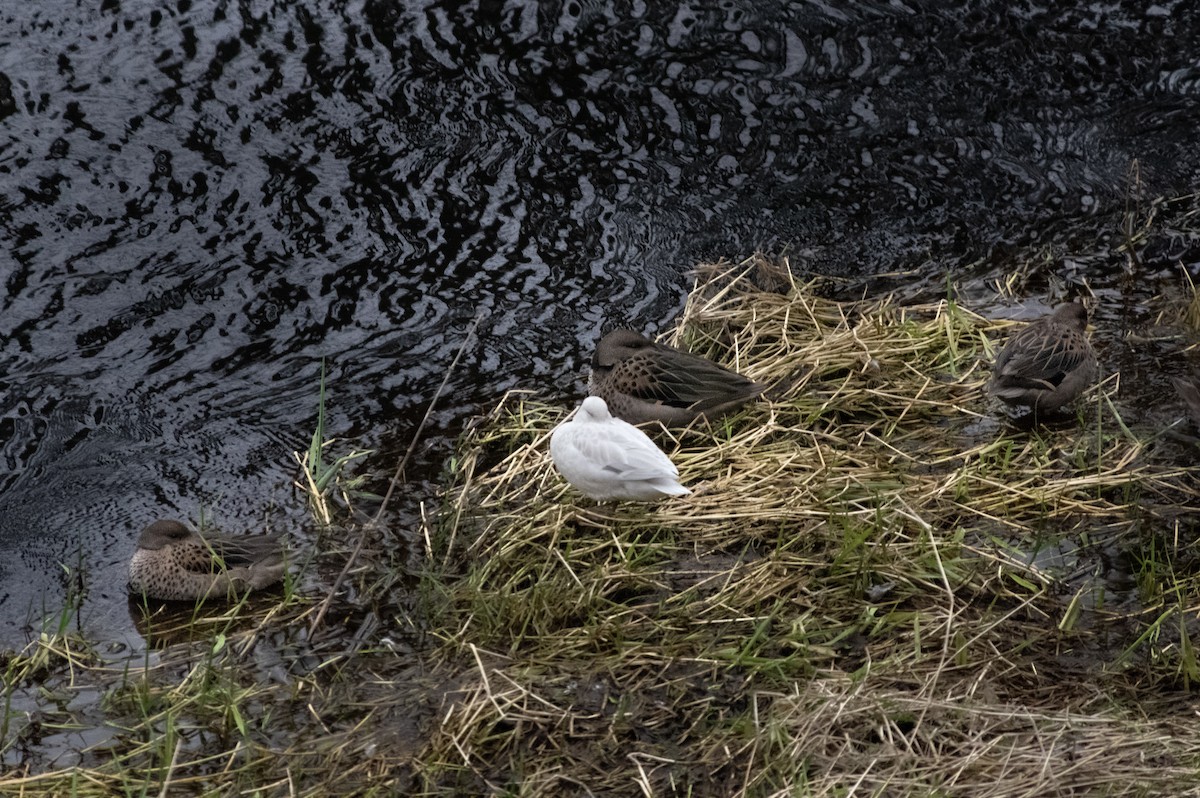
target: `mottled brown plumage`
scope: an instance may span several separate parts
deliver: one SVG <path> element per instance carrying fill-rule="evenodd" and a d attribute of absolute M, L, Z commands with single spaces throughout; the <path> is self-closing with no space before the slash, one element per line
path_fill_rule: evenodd
<path fill-rule="evenodd" d="M 1086 335 L 1087 311 L 1080 303 L 1069 303 L 1060 306 L 1050 315 L 1028 325 L 1011 338 L 996 358 L 990 392 L 1010 405 L 1028 406 L 1036 412 L 1051 413 L 1074 401 L 1095 379 L 1097 368 L 1096 355 Z"/>
<path fill-rule="evenodd" d="M 280 536 L 270 534 L 230 536 L 207 532 L 202 536 L 176 520 L 161 520 L 151 524 L 142 531 L 129 568 L 129 590 L 157 600 L 193 600 L 209 597 L 225 597 L 263 588 L 280 581 L 287 570 Z"/>
<path fill-rule="evenodd" d="M 598 344 L 592 362 L 588 392 L 605 400 L 612 414 L 632 424 L 658 421 L 669 427 L 685 427 L 701 416 L 712 419 L 734 410 L 761 393 L 764 386 L 707 359 L 667 345 L 656 343 L 630 330 L 618 329 L 606 334 Z"/>
<path fill-rule="evenodd" d="M 1179 396 L 1183 400 L 1193 424 L 1200 430 L 1200 382 L 1194 377 L 1176 377 L 1172 376 L 1171 380 Z"/>

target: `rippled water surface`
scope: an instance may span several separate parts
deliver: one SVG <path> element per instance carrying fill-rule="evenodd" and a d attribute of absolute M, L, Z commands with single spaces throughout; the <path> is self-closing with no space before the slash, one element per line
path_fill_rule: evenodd
<path fill-rule="evenodd" d="M 978 284 L 1038 251 L 1052 253 L 1053 271 L 1127 299 L 1126 310 L 1197 260 L 1195 244 L 1184 240 L 1135 286 L 1121 281 L 1122 259 L 1110 254 L 1136 173 L 1144 196 L 1194 192 L 1200 160 L 1194 133 L 1200 99 L 1200 9 L 1189 3 L 1091 5 L 1060 9 L 1024 3 L 794 3 L 674 3 L 82 2 L 7 2 L 0 11 L 0 279 L 0 643 L 21 643 L 27 621 L 62 605 L 67 565 L 88 577 L 82 624 L 118 638 L 128 633 L 123 568 L 138 529 L 157 517 L 212 517 L 226 530 L 270 525 L 303 533 L 306 511 L 291 489 L 292 453 L 312 435 L 321 357 L 330 365 L 330 427 L 357 443 L 401 452 L 477 313 L 480 333 L 454 374 L 417 472 L 432 479 L 449 438 L 469 414 L 513 386 L 574 398 L 592 341 L 611 325 L 659 331 L 678 313 L 695 260 L 787 249 L 796 267 L 851 276 L 910 271 L 912 283 L 938 285 L 946 269 Z"/>

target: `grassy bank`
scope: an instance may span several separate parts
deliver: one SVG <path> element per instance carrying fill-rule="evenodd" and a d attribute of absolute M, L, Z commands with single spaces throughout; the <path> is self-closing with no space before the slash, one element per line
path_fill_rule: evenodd
<path fill-rule="evenodd" d="M 1200 743 L 1194 738 L 1198 583 L 1192 517 L 1198 469 L 1164 453 L 1161 432 L 1123 419 L 1113 377 L 1095 388 L 1067 423 L 1027 430 L 1009 421 L 983 392 L 994 349 L 1012 329 L 948 301 L 905 307 L 887 299 L 848 303 L 830 301 L 772 261 L 752 260 L 703 268 L 672 340 L 770 385 L 764 400 L 717 424 L 659 436 L 694 495 L 653 505 L 595 505 L 566 486 L 548 462 L 548 434 L 571 408 L 514 392 L 470 426 L 447 470 L 445 490 L 420 530 L 425 568 L 415 584 L 401 579 L 385 551 L 386 530 L 355 526 L 343 500 L 307 569 L 337 573 L 361 539 L 367 541 L 331 604 L 301 586 L 221 612 L 155 620 L 157 644 L 136 660 L 95 649 L 60 624 L 5 660 L 4 792 L 27 795 L 188 793 L 495 795 L 1182 795 L 1200 783 Z"/>

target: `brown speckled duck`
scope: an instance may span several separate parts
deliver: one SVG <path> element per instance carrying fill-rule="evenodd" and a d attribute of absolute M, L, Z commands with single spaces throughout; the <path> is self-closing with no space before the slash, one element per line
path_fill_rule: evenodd
<path fill-rule="evenodd" d="M 129 567 L 129 590 L 157 600 L 193 600 L 210 597 L 226 597 L 266 587 L 282 580 L 286 570 L 283 546 L 278 535 L 269 534 L 230 536 L 207 532 L 202 536 L 175 520 L 160 520 L 151 524 L 142 531 Z"/>
<path fill-rule="evenodd" d="M 761 393 L 765 387 L 707 359 L 667 345 L 656 343 L 631 330 L 619 329 L 606 334 L 599 342 L 593 357 L 588 393 L 604 399 L 613 415 L 635 425 L 657 421 L 668 427 L 686 426 L 701 416 L 712 419 L 734 410 Z"/>
<path fill-rule="evenodd" d="M 1087 313 L 1082 304 L 1071 302 L 1060 306 L 1051 314 L 1027 326 L 1012 337 L 997 356 L 990 392 L 1010 405 L 1023 405 L 1032 408 L 1035 413 L 1053 413 L 1076 399 L 1095 379 L 1098 361 L 1086 335 Z"/>
<path fill-rule="evenodd" d="M 1194 377 L 1184 377 L 1172 376 L 1171 380 L 1179 396 L 1183 400 L 1193 424 L 1200 430 L 1200 382 Z"/>

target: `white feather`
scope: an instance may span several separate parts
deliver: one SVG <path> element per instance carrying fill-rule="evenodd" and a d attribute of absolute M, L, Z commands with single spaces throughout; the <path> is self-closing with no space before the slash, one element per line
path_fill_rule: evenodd
<path fill-rule="evenodd" d="M 603 399 L 592 396 L 585 399 L 573 418 L 560 424 L 551 435 L 550 450 L 555 467 L 569 483 L 589 497 L 597 500 L 622 499 L 643 501 L 691 493 L 678 480 L 678 469 L 644 432 L 610 414 Z"/>

